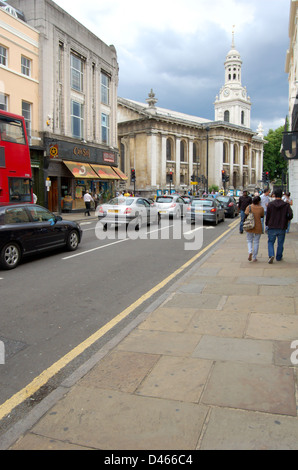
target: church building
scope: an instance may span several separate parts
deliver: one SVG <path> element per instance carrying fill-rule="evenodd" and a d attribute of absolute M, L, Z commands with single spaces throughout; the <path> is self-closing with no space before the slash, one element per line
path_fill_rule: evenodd
<path fill-rule="evenodd" d="M 204 190 L 214 184 L 220 188 L 239 190 L 246 188 L 253 189 L 258 186 L 262 177 L 264 140 L 261 124 L 255 133 L 250 127 L 251 102 L 246 89 L 242 84 L 241 70 L 242 66 L 241 56 L 235 47 L 233 34 L 232 45 L 225 62 L 225 82 L 214 102 L 215 116 L 214 121 L 158 107 L 156 97 L 152 89 L 144 103 L 118 97 L 118 143 L 120 151 L 121 170 L 130 176 L 131 168 L 135 170 L 136 179 L 135 186 L 137 191 L 145 195 L 155 194 L 157 190 L 175 190 L 180 193 L 193 188 L 191 181 L 197 181 L 196 189 Z M 128 189 L 134 189 L 132 180 L 128 185 Z M 226 179 L 223 183 L 223 171 Z"/>

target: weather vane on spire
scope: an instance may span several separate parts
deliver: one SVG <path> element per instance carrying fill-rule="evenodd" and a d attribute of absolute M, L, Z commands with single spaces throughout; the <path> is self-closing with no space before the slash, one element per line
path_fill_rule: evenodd
<path fill-rule="evenodd" d="M 234 42 L 235 36 L 235 25 L 233 25 L 232 34 L 232 47 L 234 50 L 235 46 L 235 40 Z"/>

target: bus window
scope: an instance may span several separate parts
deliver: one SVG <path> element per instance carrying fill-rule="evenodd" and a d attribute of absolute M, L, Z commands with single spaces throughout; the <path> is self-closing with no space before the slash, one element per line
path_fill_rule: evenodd
<path fill-rule="evenodd" d="M 17 120 L 13 121 L 7 121 L 3 119 L 1 122 L 0 132 L 1 136 L 1 140 L 7 142 L 11 142 L 20 144 L 25 145 L 26 143 L 23 126 L 22 122 Z"/>
<path fill-rule="evenodd" d="M 9 178 L 9 186 L 10 202 L 31 202 L 31 180 L 27 178 L 28 179 L 20 178 Z"/>

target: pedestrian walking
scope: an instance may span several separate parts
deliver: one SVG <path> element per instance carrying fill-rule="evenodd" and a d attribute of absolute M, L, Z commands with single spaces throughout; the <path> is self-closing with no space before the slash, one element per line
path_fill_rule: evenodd
<path fill-rule="evenodd" d="M 275 197 L 273 201 L 269 203 L 268 207 L 267 207 L 266 224 L 268 227 L 268 257 L 269 255 L 268 263 L 271 264 L 273 263 L 275 255 L 274 246 L 277 238 L 276 261 L 281 261 L 283 256 L 284 243 L 285 239 L 286 231 L 288 226 L 288 222 L 293 218 L 293 213 L 289 203 L 282 200 L 282 190 L 277 188 L 274 192 Z"/>
<path fill-rule="evenodd" d="M 289 203 L 291 207 L 293 205 L 293 201 L 290 196 L 291 196 L 290 192 L 286 192 L 282 198 L 282 200 Z M 288 227 L 286 231 L 286 233 L 289 233 L 290 229 L 291 221 L 288 222 Z"/>
<path fill-rule="evenodd" d="M 90 195 L 88 190 L 86 190 L 86 192 L 84 196 L 84 200 L 86 209 L 84 214 L 90 216 L 91 201 L 93 201 L 93 199 L 91 195 Z"/>
<path fill-rule="evenodd" d="M 248 206 L 245 210 L 245 215 L 249 214 L 250 209 L 254 216 L 255 224 L 254 228 L 247 231 L 248 260 L 251 261 L 256 262 L 259 248 L 260 239 L 263 231 L 262 226 L 261 220 L 264 216 L 264 209 L 261 204 L 261 200 L 260 196 L 255 196 L 252 201 L 252 204 Z"/>
<path fill-rule="evenodd" d="M 268 228 L 264 226 L 265 218 L 266 218 L 267 208 L 270 201 L 270 189 L 268 188 L 266 188 L 261 196 L 261 205 L 264 209 L 264 218 L 263 216 L 261 220 L 262 226 L 262 230 L 264 234 L 266 230 Z"/>
<path fill-rule="evenodd" d="M 238 202 L 238 205 L 240 212 L 241 217 L 240 222 L 239 231 L 242 235 L 243 231 L 243 224 L 245 217 L 245 211 L 247 207 L 251 204 L 252 204 L 252 199 L 248 194 L 247 190 L 245 190 L 244 189 L 242 197 L 241 195 Z"/>

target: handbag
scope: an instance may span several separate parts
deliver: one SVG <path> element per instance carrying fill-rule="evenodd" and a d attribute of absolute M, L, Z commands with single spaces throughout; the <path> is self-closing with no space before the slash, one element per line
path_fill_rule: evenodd
<path fill-rule="evenodd" d="M 243 223 L 243 229 L 246 231 L 252 230 L 255 226 L 255 220 L 254 215 L 251 210 L 251 204 L 249 207 L 249 213 L 247 217 Z"/>

